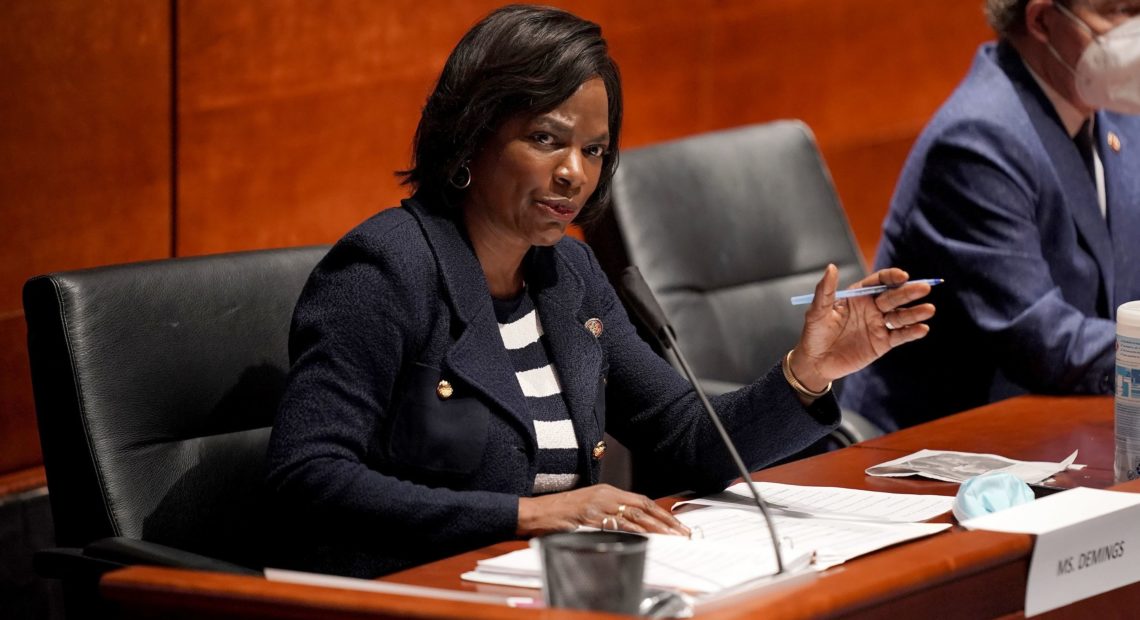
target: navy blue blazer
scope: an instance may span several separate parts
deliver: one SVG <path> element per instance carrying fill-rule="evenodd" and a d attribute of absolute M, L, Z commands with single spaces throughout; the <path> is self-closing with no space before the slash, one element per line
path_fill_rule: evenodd
<path fill-rule="evenodd" d="M 518 497 L 530 495 L 536 472 L 537 440 L 524 398 L 500 335 L 485 277 L 460 225 L 442 210 L 427 208 L 415 197 L 364 222 L 338 242 L 314 270 L 297 305 L 290 338 L 291 372 L 269 445 L 269 478 L 282 504 L 283 515 L 297 516 L 288 547 L 297 553 L 288 564 L 325 572 L 372 576 L 515 537 Z M 569 237 L 550 248 L 534 248 L 527 258 L 525 278 L 540 315 L 579 444 L 579 472 L 584 483 L 597 483 L 600 464 L 593 451 L 607 430 L 637 453 L 675 464 L 677 480 L 698 489 L 721 488 L 737 474 L 689 384 L 639 338 L 588 246 Z M 805 411 L 776 366 L 755 384 L 713 400 L 750 468 L 755 469 L 806 447 L 838 423 L 838 405 L 830 396 Z M 602 320 L 603 332 L 597 338 L 583 325 L 592 317 Z M 448 399 L 436 393 L 441 380 L 454 387 Z"/>
<path fill-rule="evenodd" d="M 1098 111 L 1097 131 L 1107 190 L 1107 220 L 1100 214 L 1094 182 L 1050 102 L 1013 48 L 1005 43 L 982 46 L 967 77 L 924 130 L 906 162 L 884 225 L 875 267 L 900 266 L 914 277 L 943 277 L 947 281 L 930 295 L 937 308 L 928 338 L 891 352 L 845 382 L 842 402 L 887 429 L 904 427 L 1021 393 L 1087 394 L 1113 391 L 1115 309 L 1120 304 L 1140 297 L 1140 118 Z M 1119 137 L 1121 149 L 1115 150 L 1106 143 L 1110 132 Z"/>

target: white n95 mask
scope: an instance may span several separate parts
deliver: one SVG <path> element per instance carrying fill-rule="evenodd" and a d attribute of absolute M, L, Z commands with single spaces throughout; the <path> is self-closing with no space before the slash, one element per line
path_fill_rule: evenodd
<path fill-rule="evenodd" d="M 1140 115 L 1140 16 L 1131 18 L 1105 33 L 1098 35 L 1083 21 L 1062 5 L 1054 4 L 1058 9 L 1091 34 L 1093 39 L 1084 50 L 1075 68 L 1068 67 L 1074 74 L 1077 93 L 1087 105 L 1124 114 Z M 1054 50 L 1054 55 L 1061 59 Z"/>

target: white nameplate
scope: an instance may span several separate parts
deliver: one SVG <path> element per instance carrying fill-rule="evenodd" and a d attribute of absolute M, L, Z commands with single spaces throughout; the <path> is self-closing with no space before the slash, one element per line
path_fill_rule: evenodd
<path fill-rule="evenodd" d="M 1140 581 L 1140 494 L 1081 488 L 1076 488 L 996 513 L 969 520 L 961 524 L 967 528 L 1037 535 L 1029 570 L 1024 614 L 1029 617 L 1136 582 Z"/>

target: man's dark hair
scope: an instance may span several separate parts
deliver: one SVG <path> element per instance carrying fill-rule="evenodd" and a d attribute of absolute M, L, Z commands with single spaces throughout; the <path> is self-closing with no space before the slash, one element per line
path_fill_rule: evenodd
<path fill-rule="evenodd" d="M 453 205 L 461 193 L 447 182 L 507 120 L 519 114 L 536 115 L 552 110 L 571 97 L 580 85 L 592 78 L 601 78 L 607 91 L 610 144 L 603 159 L 601 175 L 596 189 L 585 205 L 578 222 L 593 219 L 608 204 L 611 180 L 618 161 L 618 142 L 622 117 L 622 98 L 619 73 L 598 25 L 556 8 L 512 5 L 493 11 L 464 35 L 449 57 L 435 87 L 425 104 L 414 140 L 413 168 L 397 173 L 416 190 L 442 197 Z"/>
<path fill-rule="evenodd" d="M 985 14 L 992 29 L 1002 38 L 1008 38 L 1012 35 L 1021 33 L 1025 31 L 1025 10 L 1029 0 L 985 0 Z M 1067 0 L 1055 0 L 1059 3 L 1068 7 L 1071 3 Z"/>
<path fill-rule="evenodd" d="M 984 8 L 987 20 L 992 29 L 1002 38 L 1006 38 L 1010 35 L 1021 30 L 1024 26 L 1024 18 L 1025 8 L 1028 0 L 986 0 Z"/>

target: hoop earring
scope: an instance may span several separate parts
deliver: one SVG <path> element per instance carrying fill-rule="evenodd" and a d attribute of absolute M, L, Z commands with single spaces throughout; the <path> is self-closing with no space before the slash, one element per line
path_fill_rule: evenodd
<path fill-rule="evenodd" d="M 468 164 L 464 163 L 459 166 L 457 171 L 453 174 L 449 180 L 450 184 L 457 189 L 465 189 L 471 185 L 472 177 Z"/>

